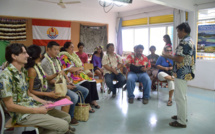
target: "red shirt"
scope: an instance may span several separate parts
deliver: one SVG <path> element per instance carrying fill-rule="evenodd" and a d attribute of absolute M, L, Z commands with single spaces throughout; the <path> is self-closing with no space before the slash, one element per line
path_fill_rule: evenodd
<path fill-rule="evenodd" d="M 84 52 L 81 54 L 78 52 L 76 52 L 76 53 L 79 57 L 84 65 L 84 63 L 88 63 L 88 55 L 85 53 Z"/>
<path fill-rule="evenodd" d="M 141 58 L 140 59 L 135 56 L 133 52 L 132 54 L 128 55 L 126 59 L 129 64 L 132 64 L 138 66 L 143 66 L 143 64 L 146 68 L 147 67 L 151 68 L 151 64 L 147 57 L 146 56 L 142 54 Z M 129 67 L 128 70 L 130 71 Z"/>

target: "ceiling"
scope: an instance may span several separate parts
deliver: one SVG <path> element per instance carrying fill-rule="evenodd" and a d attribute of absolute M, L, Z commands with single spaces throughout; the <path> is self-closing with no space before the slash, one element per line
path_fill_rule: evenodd
<path fill-rule="evenodd" d="M 142 8 L 153 6 L 157 5 L 158 4 L 154 4 L 154 3 L 143 0 L 133 0 L 132 4 L 128 4 L 127 6 L 120 6 L 122 7 L 115 6 L 109 11 L 112 12 L 120 12 L 129 11 Z M 82 8 L 92 9 L 103 8 L 103 7 L 99 5 L 99 0 L 77 0 L 81 2 L 82 3 L 66 5 L 66 8 L 73 8 L 74 6 Z M 43 1 L 35 0 L 30 0 L 33 1 L 38 3 L 45 4 L 56 5 L 57 7 L 57 4 L 53 3 L 41 2 Z M 59 2 L 59 0 L 58 0 L 46 0 L 44 1 Z M 63 2 L 78 1 L 76 0 L 63 0 Z M 110 8 L 108 7 L 105 9 L 107 10 Z M 18 0 L 21 1 L 25 1 L 27 0 Z M 29 0 L 28 0 L 29 3 L 31 1 Z"/>

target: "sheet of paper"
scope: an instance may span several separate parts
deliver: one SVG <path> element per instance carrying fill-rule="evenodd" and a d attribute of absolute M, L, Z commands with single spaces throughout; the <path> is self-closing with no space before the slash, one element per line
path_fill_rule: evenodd
<path fill-rule="evenodd" d="M 63 99 L 62 99 L 53 103 L 45 105 L 47 109 L 48 108 L 53 108 L 58 106 L 62 106 L 71 105 L 74 103 L 66 98 L 65 98 Z"/>

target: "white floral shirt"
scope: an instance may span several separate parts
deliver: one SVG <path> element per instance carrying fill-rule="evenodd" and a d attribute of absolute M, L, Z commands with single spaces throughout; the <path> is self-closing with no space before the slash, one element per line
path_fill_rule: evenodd
<path fill-rule="evenodd" d="M 102 65 L 104 65 L 102 66 L 107 65 L 112 68 L 116 68 L 118 64 L 118 63 L 122 64 L 122 60 L 120 56 L 116 54 L 115 54 L 112 56 L 108 54 L 107 54 L 103 56 L 102 61 Z M 107 73 L 112 73 L 104 68 L 104 75 Z M 118 70 L 119 72 L 117 73 L 120 73 L 120 70 Z"/>

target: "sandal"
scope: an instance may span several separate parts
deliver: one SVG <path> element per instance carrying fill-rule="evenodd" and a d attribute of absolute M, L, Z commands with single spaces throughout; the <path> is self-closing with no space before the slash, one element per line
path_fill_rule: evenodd
<path fill-rule="evenodd" d="M 110 88 L 108 91 L 108 94 L 112 93 L 111 92 Z"/>
<path fill-rule="evenodd" d="M 170 118 L 176 120 L 177 120 L 177 115 L 175 115 Z M 186 122 L 188 122 L 188 119 L 186 119 Z"/>
<path fill-rule="evenodd" d="M 170 122 L 169 125 L 173 127 L 175 127 L 186 128 L 186 125 L 181 124 L 176 121 L 172 122 Z"/>
<path fill-rule="evenodd" d="M 100 88 L 101 93 L 105 93 L 105 90 L 102 88 Z"/>
<path fill-rule="evenodd" d="M 93 109 L 89 110 L 89 113 L 94 113 L 95 111 L 96 110 Z"/>
<path fill-rule="evenodd" d="M 168 106 L 172 106 L 172 101 L 168 100 L 167 105 Z"/>
<path fill-rule="evenodd" d="M 100 107 L 97 103 L 97 105 L 93 104 L 90 105 L 94 106 L 96 109 L 100 109 Z"/>

